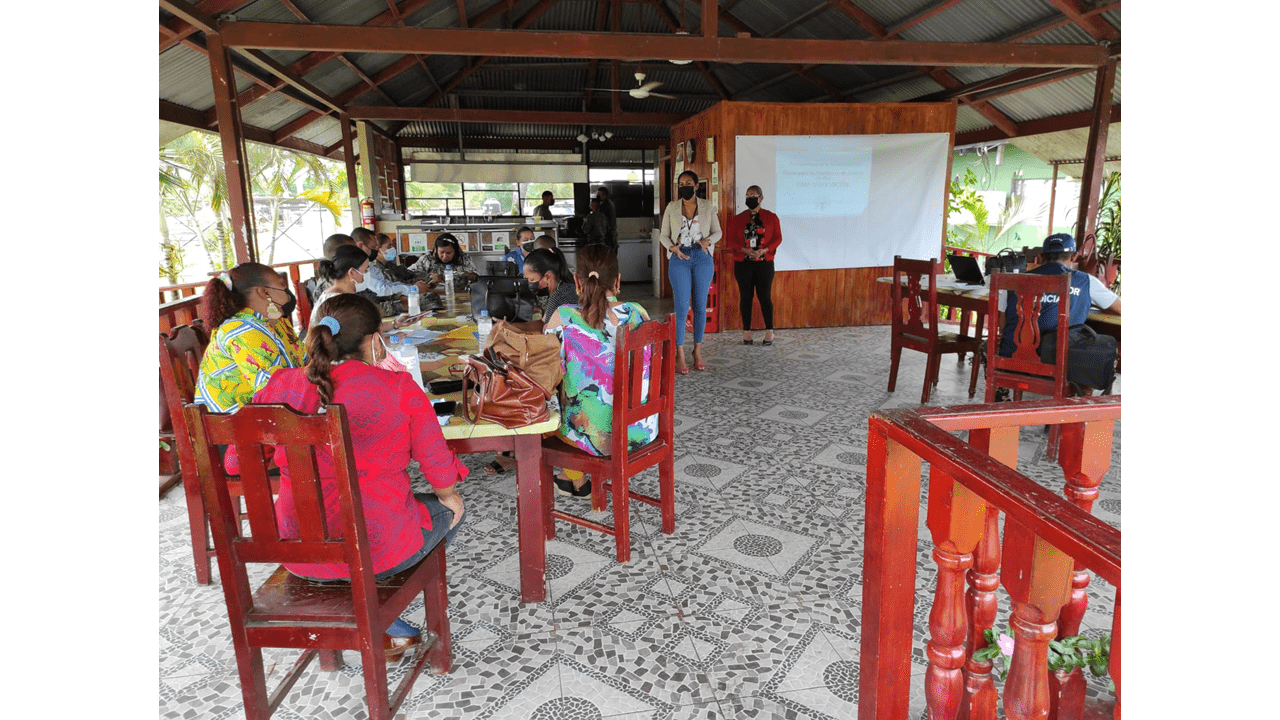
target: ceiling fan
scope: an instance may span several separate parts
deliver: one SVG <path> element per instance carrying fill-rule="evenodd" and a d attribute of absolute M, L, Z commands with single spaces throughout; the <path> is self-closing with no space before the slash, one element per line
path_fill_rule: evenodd
<path fill-rule="evenodd" d="M 653 81 L 645 84 L 646 73 L 639 71 L 633 74 L 637 82 L 637 87 L 627 90 L 618 89 L 618 90 L 609 89 L 608 92 L 626 92 L 632 97 L 638 99 L 644 99 L 650 97 L 657 97 L 669 99 L 676 99 L 676 96 L 652 92 L 656 88 L 663 84 L 661 81 Z"/>

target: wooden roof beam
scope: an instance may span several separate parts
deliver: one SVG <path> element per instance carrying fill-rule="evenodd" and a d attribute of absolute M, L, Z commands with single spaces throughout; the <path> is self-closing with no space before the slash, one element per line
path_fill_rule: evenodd
<path fill-rule="evenodd" d="M 925 8 L 887 29 L 885 37 L 897 37 L 902 32 L 958 4 L 961 0 L 943 0 Z"/>
<path fill-rule="evenodd" d="M 1120 32 L 1102 17 L 1088 11 L 1081 0 L 1047 0 L 1050 4 L 1097 40 L 1104 41 L 1115 41 L 1120 40 Z"/>
<path fill-rule="evenodd" d="M 359 106 L 352 105 L 347 110 L 352 119 L 375 120 L 454 122 L 467 123 L 516 123 L 552 125 L 580 125 L 584 124 L 632 126 L 672 126 L 688 118 L 685 114 L 625 112 L 621 113 L 541 111 L 488 110 L 455 109 L 451 108 Z"/>
<path fill-rule="evenodd" d="M 733 63 L 799 63 L 803 64 L 1055 67 L 1096 67 L 1107 61 L 1107 49 L 1097 45 L 1080 45 L 916 42 L 912 41 L 816 40 L 678 36 L 671 34 L 628 34 L 624 43 L 613 34 L 567 32 L 312 25 L 305 26 L 254 22 L 233 22 L 222 26 L 224 41 L 235 47 L 262 49 L 317 49 L 347 52 L 420 53 L 424 54 L 621 59 L 625 61 L 655 57 Z"/>
<path fill-rule="evenodd" d="M 724 100 L 729 99 L 729 94 L 727 89 L 707 63 L 698 61 L 694 64 L 716 93 Z M 656 0 L 652 4 L 657 10 L 660 18 L 667 24 L 668 28 L 674 32 L 680 29 L 679 22 L 661 0 Z M 706 25 L 707 29 L 713 31 L 712 35 L 704 35 L 704 37 L 714 37 L 714 31 L 718 26 L 718 22 Z M 704 12 L 706 6 L 704 1 Z"/>
<path fill-rule="evenodd" d="M 181 13 L 173 13 L 177 16 L 159 24 L 168 31 L 168 36 L 160 41 L 159 52 L 163 52 L 190 36 L 198 32 L 202 32 L 202 29 L 184 19 Z M 215 19 L 220 14 L 226 13 L 248 4 L 248 0 L 203 0 L 192 7 L 207 19 Z M 169 7 L 164 8 L 173 12 Z"/>
<path fill-rule="evenodd" d="M 1089 127 L 1093 119 L 1093 110 L 1088 110 L 1019 123 L 1019 137 L 1029 136 Z M 956 146 L 1005 139 L 1009 137 L 997 128 L 985 128 L 956 135 L 955 142 Z M 1111 106 L 1109 123 L 1121 122 L 1120 104 Z"/>

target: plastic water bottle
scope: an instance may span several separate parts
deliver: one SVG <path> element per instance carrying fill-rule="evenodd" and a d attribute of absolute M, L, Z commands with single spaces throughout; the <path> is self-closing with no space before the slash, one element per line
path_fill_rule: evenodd
<path fill-rule="evenodd" d="M 479 352 L 482 353 L 487 344 L 487 340 L 492 329 L 493 324 L 487 309 L 481 311 L 477 320 L 478 326 L 478 342 Z"/>
<path fill-rule="evenodd" d="M 392 347 L 398 360 L 406 366 L 407 370 L 419 387 L 423 387 L 423 382 L 417 348 L 406 336 L 403 342 Z"/>
<path fill-rule="evenodd" d="M 455 274 L 451 266 L 445 268 L 444 292 L 446 297 L 446 301 L 451 313 L 456 303 L 455 290 L 455 284 L 454 280 Z"/>
<path fill-rule="evenodd" d="M 420 305 L 420 299 L 418 290 L 416 286 L 411 286 L 411 287 L 407 295 L 408 301 L 408 314 L 412 315 L 416 315 L 421 312 Z"/>

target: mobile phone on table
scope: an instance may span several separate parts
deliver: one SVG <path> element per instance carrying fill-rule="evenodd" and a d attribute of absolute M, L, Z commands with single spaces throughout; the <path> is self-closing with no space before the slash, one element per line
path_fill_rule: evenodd
<path fill-rule="evenodd" d="M 455 392 L 460 392 L 463 388 L 463 381 L 460 379 L 439 379 L 428 382 L 428 389 L 431 394 L 439 396 Z"/>
<path fill-rule="evenodd" d="M 455 411 L 457 405 L 456 401 L 443 401 L 433 403 L 433 405 L 435 412 L 438 416 L 445 416 L 452 415 Z"/>

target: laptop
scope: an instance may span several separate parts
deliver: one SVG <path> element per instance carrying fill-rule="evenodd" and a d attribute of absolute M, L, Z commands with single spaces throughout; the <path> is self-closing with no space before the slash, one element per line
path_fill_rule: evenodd
<path fill-rule="evenodd" d="M 984 286 L 985 282 L 982 272 L 975 257 L 956 254 L 948 254 L 948 258 L 957 281 L 967 285 Z"/>

